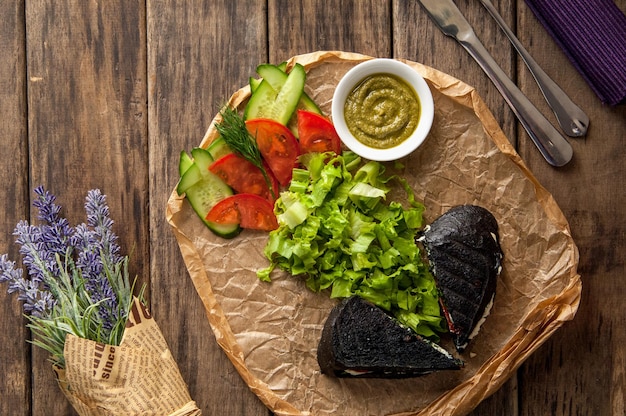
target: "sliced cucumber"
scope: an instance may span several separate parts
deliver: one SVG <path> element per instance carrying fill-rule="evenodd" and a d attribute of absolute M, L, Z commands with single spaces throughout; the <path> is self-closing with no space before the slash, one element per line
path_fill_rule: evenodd
<path fill-rule="evenodd" d="M 286 125 L 294 112 L 301 97 L 304 91 L 306 73 L 303 66 L 297 63 L 288 75 L 284 84 L 278 93 L 274 105 L 273 114 L 276 120 Z"/>
<path fill-rule="evenodd" d="M 242 230 L 238 224 L 217 224 L 206 220 L 206 217 L 210 210 L 221 200 L 233 194 L 233 190 L 218 177 L 209 171 L 208 174 L 204 179 L 187 189 L 186 193 L 186 197 L 194 210 L 204 223 L 211 231 L 220 236 L 226 238 L 231 238 L 237 235 Z"/>
<path fill-rule="evenodd" d="M 258 86 L 261 82 L 262 78 L 258 79 L 256 78 L 250 77 L 249 82 L 251 93 L 254 93 Z M 287 62 L 285 61 L 275 67 L 279 68 L 278 69 L 284 73 L 286 73 Z"/>
<path fill-rule="evenodd" d="M 269 64 L 262 64 L 257 67 L 257 72 L 263 79 L 267 80 L 270 85 L 274 90 L 279 91 L 286 82 L 288 75 L 285 71 L 285 67 L 281 68 L 282 67 Z M 297 105 L 297 108 L 321 114 L 321 110 L 311 98 L 304 92 L 303 92 Z"/>
<path fill-rule="evenodd" d="M 232 153 L 231 149 L 221 136 L 212 141 L 207 148 L 207 150 L 211 155 L 214 160 L 216 160 L 223 156 L 227 154 Z"/>
<path fill-rule="evenodd" d="M 193 161 L 187 152 L 183 150 L 180 154 L 179 163 L 178 170 L 179 168 L 179 176 L 181 176 L 182 177 L 187 170 L 193 163 Z"/>
<path fill-rule="evenodd" d="M 287 79 L 288 74 L 275 65 L 269 64 L 262 64 L 257 67 L 256 71 L 260 75 L 262 79 L 267 80 L 270 85 L 277 91 L 281 90 Z"/>
<path fill-rule="evenodd" d="M 319 114 L 323 114 L 321 110 L 313 100 L 305 93 L 304 92 L 298 104 L 298 109 L 302 109 L 305 110 Z"/>
<path fill-rule="evenodd" d="M 185 194 L 187 190 L 199 182 L 203 180 L 203 175 L 198 164 L 193 163 L 184 173 L 180 179 L 177 185 L 177 193 L 181 196 Z"/>
<path fill-rule="evenodd" d="M 184 171 L 181 175 L 181 177 L 177 186 L 177 193 L 182 196 L 187 190 L 189 188 L 205 178 L 209 174 L 208 167 L 214 160 L 211 155 L 207 150 L 200 148 L 194 148 L 191 152 L 192 158 L 183 151 L 181 154 L 181 160 L 179 163 L 179 171 Z M 187 167 L 182 165 L 190 165 Z"/>
<path fill-rule="evenodd" d="M 209 229 L 216 234 L 225 238 L 231 238 L 239 234 L 240 230 L 239 225 L 227 225 L 217 224 L 206 221 L 206 217 L 211 208 L 223 199 L 233 194 L 232 189 L 216 175 L 209 171 L 208 167 L 214 160 L 210 153 L 207 149 L 199 148 L 194 148 L 191 152 L 193 159 L 183 151 L 187 157 L 181 156 L 181 162 L 179 162 L 179 172 L 185 168 L 176 189 L 179 195 L 184 195 L 196 213 Z"/>
<path fill-rule="evenodd" d="M 233 238 L 237 236 L 243 229 L 237 224 L 219 224 L 217 223 L 204 221 L 208 228 L 214 233 L 219 236 L 223 238 Z"/>
<path fill-rule="evenodd" d="M 262 80 L 263 79 L 258 79 L 251 77 L 250 76 L 249 85 L 250 83 L 251 94 L 253 94 L 255 92 Z"/>
<path fill-rule="evenodd" d="M 304 92 L 298 104 L 298 109 L 302 109 L 305 110 L 319 114 L 323 114 L 321 110 L 313 100 L 305 93 Z"/>
<path fill-rule="evenodd" d="M 197 147 L 191 150 L 191 155 L 195 163 L 199 166 L 201 170 L 205 170 L 208 172 L 209 166 L 213 163 L 214 159 L 211 154 L 207 149 Z"/>
<path fill-rule="evenodd" d="M 302 65 L 296 64 L 289 73 L 280 88 L 274 88 L 271 82 L 264 78 L 251 96 L 244 113 L 244 119 L 261 118 L 269 118 L 277 121 L 286 126 L 292 115 L 296 109 L 304 90 L 304 85 L 306 77 L 306 73 Z M 274 66 L 275 70 L 270 70 L 273 73 L 285 74 Z"/>
<path fill-rule="evenodd" d="M 249 119 L 267 117 L 266 114 L 270 112 L 278 94 L 265 79 L 261 81 L 257 86 L 254 92 L 251 96 L 244 110 L 244 119 Z"/>

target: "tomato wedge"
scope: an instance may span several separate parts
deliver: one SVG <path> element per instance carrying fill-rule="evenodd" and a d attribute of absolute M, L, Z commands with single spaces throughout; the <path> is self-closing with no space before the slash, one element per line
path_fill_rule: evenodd
<path fill-rule="evenodd" d="M 273 203 L 278 196 L 279 186 L 277 181 L 269 168 L 265 168 L 271 183 L 271 189 L 268 184 L 261 170 L 242 157 L 234 153 L 230 153 L 216 160 L 209 166 L 209 170 L 220 178 L 238 193 L 246 193 L 258 195 Z"/>
<path fill-rule="evenodd" d="M 297 110 L 297 127 L 302 153 L 315 152 L 320 152 L 332 151 L 337 154 L 341 154 L 341 141 L 333 125 L 328 119 L 321 115 L 305 110 Z"/>
<path fill-rule="evenodd" d="M 256 139 L 257 145 L 262 156 L 274 174 L 280 185 L 287 186 L 291 180 L 293 168 L 297 166 L 297 161 L 300 154 L 300 148 L 297 140 L 291 131 L 285 126 L 274 120 L 258 118 L 246 121 L 246 126 L 250 134 Z"/>
<path fill-rule="evenodd" d="M 275 215 L 273 211 L 273 204 L 265 198 L 254 194 L 240 193 L 228 197 L 220 201 L 210 210 L 205 219 L 209 222 L 220 224 L 239 224 L 242 228 L 269 231 L 278 228 L 278 223 Z"/>

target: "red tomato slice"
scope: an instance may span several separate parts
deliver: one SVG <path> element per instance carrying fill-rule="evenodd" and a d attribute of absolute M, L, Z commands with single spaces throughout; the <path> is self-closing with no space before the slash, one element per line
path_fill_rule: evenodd
<path fill-rule="evenodd" d="M 312 152 L 321 152 L 332 151 L 337 154 L 341 154 L 341 141 L 333 125 L 328 119 L 321 115 L 304 110 L 297 110 L 297 125 L 300 144 L 303 153 Z"/>
<path fill-rule="evenodd" d="M 261 170 L 242 157 L 234 153 L 230 153 L 216 160 L 209 166 L 209 170 L 220 178 L 238 193 L 248 193 L 258 195 L 272 202 L 278 197 L 279 184 L 269 168 L 265 168 L 272 184 L 273 195 Z"/>
<path fill-rule="evenodd" d="M 256 140 L 260 152 L 281 185 L 287 186 L 291 180 L 293 168 L 297 166 L 297 160 L 300 153 L 299 143 L 291 131 L 285 126 L 274 120 L 258 118 L 245 121 L 249 132 Z"/>
<path fill-rule="evenodd" d="M 273 204 L 265 198 L 254 194 L 241 193 L 227 197 L 216 204 L 209 212 L 205 220 L 219 224 L 239 224 L 242 228 L 269 231 L 276 229 L 278 225 L 276 217 L 273 211 Z"/>

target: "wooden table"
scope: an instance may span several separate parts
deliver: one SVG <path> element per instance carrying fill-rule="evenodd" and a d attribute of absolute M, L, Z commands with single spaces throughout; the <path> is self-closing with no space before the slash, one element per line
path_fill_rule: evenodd
<path fill-rule="evenodd" d="M 254 73 L 257 63 L 277 63 L 294 55 L 319 50 L 347 50 L 380 57 L 407 58 L 433 67 L 475 86 L 534 175 L 551 192 L 568 219 L 580 253 L 579 271 L 583 280 L 583 298 L 576 318 L 562 327 L 524 363 L 511 380 L 477 407 L 473 415 L 623 415 L 626 404 L 626 317 L 623 298 L 626 287 L 625 258 L 626 106 L 610 107 L 602 104 L 521 0 L 505 0 L 493 2 L 537 61 L 590 116 L 592 125 L 586 138 L 570 140 L 575 152 L 574 160 L 564 168 L 552 168 L 543 160 L 494 86 L 460 46 L 437 30 L 416 1 L 307 0 L 233 1 L 32 1 L 1 1 L 0 58 L 0 154 L 2 169 L 0 252 L 18 258 L 11 233 L 17 221 L 31 217 L 32 189 L 40 183 L 57 196 L 72 224 L 84 221 L 83 199 L 89 189 L 98 188 L 106 193 L 123 251 L 132 252 L 132 271 L 148 284 L 151 307 L 196 402 L 206 415 L 268 415 L 268 410 L 248 389 L 216 343 L 165 217 L 165 203 L 176 183 L 179 151 L 197 146 L 219 106 Z M 0 295 L 0 414 L 62 415 L 74 413 L 57 386 L 45 353 L 31 346 L 19 302 L 2 288 Z M 503 34 L 478 1 L 456 1 L 488 49 L 534 103 L 554 121 L 533 80 Z M 620 8 L 626 12 L 626 0 L 616 0 Z"/>

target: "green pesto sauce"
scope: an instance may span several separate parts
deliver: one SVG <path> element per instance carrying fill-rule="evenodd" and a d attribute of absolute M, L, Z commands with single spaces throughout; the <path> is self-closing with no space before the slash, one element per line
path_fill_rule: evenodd
<path fill-rule="evenodd" d="M 398 77 L 388 74 L 375 74 L 367 77 L 358 84 L 348 95 L 344 108 L 344 116 L 348 128 L 357 140 L 370 147 L 384 149 L 394 147 L 406 140 L 416 130 L 420 117 L 420 104 L 417 94 L 410 85 Z"/>

